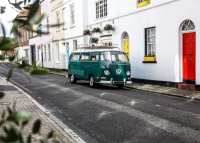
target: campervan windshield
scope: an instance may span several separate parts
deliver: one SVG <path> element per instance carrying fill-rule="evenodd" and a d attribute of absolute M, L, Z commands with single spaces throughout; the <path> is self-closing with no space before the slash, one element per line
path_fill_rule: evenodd
<path fill-rule="evenodd" d="M 129 62 L 127 55 L 123 52 L 119 51 L 105 51 L 107 52 L 102 52 L 101 55 L 101 61 L 104 62 Z"/>

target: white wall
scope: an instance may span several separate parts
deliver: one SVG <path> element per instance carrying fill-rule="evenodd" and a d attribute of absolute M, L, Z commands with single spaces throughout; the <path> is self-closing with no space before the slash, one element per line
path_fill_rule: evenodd
<path fill-rule="evenodd" d="M 198 12 L 200 9 L 200 0 L 151 0 L 151 4 L 143 7 L 137 8 L 137 1 L 129 0 L 118 0 L 114 1 L 108 0 L 108 15 L 107 17 L 96 20 L 95 9 L 95 1 L 91 0 L 88 0 L 88 7 L 90 7 L 88 10 L 88 27 L 95 27 L 99 26 L 102 30 L 104 26 L 109 23 L 114 25 L 115 29 L 112 33 L 112 37 L 111 38 L 113 43 L 117 43 L 119 47 L 123 50 L 121 36 L 124 31 L 128 32 L 129 36 L 130 46 L 130 58 L 132 70 L 132 78 L 136 78 L 161 81 L 182 82 L 182 48 L 181 43 L 182 43 L 179 29 L 182 22 L 188 19 L 193 21 L 196 27 L 196 63 L 199 63 L 200 63 L 200 56 L 197 54 L 200 53 L 200 40 L 198 40 L 200 36 L 200 27 L 198 23 L 200 23 L 200 18 Z M 142 63 L 145 52 L 145 28 L 156 26 L 156 55 L 157 63 L 151 64 L 150 63 L 146 64 Z M 200 85 L 200 66 L 196 64 L 196 83 Z M 109 33 L 104 32 L 100 34 L 99 33 L 98 37 Z"/>

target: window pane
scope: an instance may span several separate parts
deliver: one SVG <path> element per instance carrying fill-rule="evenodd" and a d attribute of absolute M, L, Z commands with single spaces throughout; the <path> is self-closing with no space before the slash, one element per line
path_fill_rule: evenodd
<path fill-rule="evenodd" d="M 88 61 L 89 59 L 89 53 L 85 53 L 81 54 L 80 62 L 81 61 Z"/>
<path fill-rule="evenodd" d="M 90 59 L 90 61 L 99 61 L 99 53 L 92 53 Z"/>
<path fill-rule="evenodd" d="M 77 53 L 79 54 L 73 54 L 71 58 L 71 61 L 78 61 L 79 59 L 79 55 L 81 54 Z"/>

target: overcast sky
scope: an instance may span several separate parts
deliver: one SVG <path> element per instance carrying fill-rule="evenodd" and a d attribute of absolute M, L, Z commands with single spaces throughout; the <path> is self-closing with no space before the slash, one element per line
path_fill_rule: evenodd
<path fill-rule="evenodd" d="M 16 9 L 13 9 L 11 5 L 9 4 L 8 0 L 0 0 L 1 2 L 0 1 L 0 6 L 4 6 L 2 7 L 6 6 L 6 10 L 4 14 L 0 14 L 0 21 L 3 23 L 6 30 L 6 36 L 12 37 L 12 35 L 10 35 L 10 33 L 12 26 L 12 21 L 20 11 L 16 11 Z M 0 27 L 0 34 L 2 37 L 2 30 Z M 13 3 L 16 1 L 14 0 L 10 0 L 11 3 Z M 18 3 L 19 0 L 18 0 L 17 0 Z M 32 0 L 33 3 L 34 0 Z M 22 5 L 21 5 L 22 7 L 24 6 Z M 23 0 L 20 0 L 21 1 Z"/>

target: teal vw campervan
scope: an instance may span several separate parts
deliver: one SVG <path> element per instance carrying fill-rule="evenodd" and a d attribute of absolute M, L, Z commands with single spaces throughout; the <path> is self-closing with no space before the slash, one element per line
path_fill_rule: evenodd
<path fill-rule="evenodd" d="M 127 54 L 115 48 L 107 47 L 100 48 L 100 47 L 94 49 L 94 47 L 88 47 L 83 49 L 83 51 L 79 50 L 72 52 L 70 56 L 68 70 L 68 77 L 70 78 L 70 82 L 75 84 L 77 80 L 89 80 L 89 84 L 92 88 L 93 87 L 98 83 L 103 84 L 109 84 L 118 86 L 120 88 L 127 84 L 131 84 L 132 83 L 131 78 L 131 69 L 129 61 Z"/>

